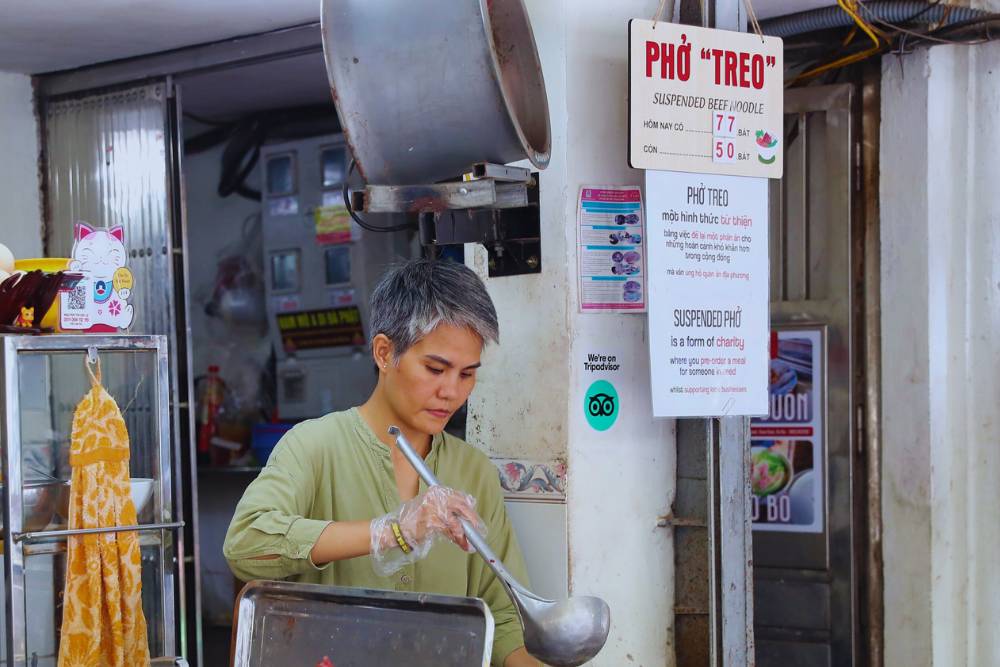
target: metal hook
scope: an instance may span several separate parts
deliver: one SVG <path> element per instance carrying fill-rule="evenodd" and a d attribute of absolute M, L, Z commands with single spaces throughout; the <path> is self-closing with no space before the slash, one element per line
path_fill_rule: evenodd
<path fill-rule="evenodd" d="M 94 347 L 89 347 L 87 350 L 87 362 L 91 365 L 96 365 L 98 361 L 97 349 Z"/>

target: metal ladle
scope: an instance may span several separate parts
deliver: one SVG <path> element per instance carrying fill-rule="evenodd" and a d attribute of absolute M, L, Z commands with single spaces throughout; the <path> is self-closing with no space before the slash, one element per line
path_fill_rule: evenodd
<path fill-rule="evenodd" d="M 540 597 L 524 588 L 506 569 L 476 529 L 464 519 L 460 519 L 467 539 L 497 576 L 518 610 L 524 632 L 525 648 L 532 656 L 553 667 L 576 667 L 596 656 L 606 643 L 610 628 L 610 610 L 605 600 L 590 596 L 576 596 L 557 602 Z M 439 482 L 397 427 L 391 425 L 388 431 L 395 439 L 397 446 L 428 486 L 438 486 Z"/>

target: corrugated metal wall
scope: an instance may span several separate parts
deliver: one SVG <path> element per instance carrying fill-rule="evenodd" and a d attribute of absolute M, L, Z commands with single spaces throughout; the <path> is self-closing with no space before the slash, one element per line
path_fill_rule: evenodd
<path fill-rule="evenodd" d="M 173 318 L 172 281 L 164 279 L 171 274 L 169 246 L 170 203 L 166 153 L 166 105 L 165 84 L 153 84 L 116 92 L 46 103 L 45 112 L 47 172 L 47 256 L 69 257 L 73 246 L 73 225 L 81 220 L 95 227 L 123 226 L 130 270 L 135 278 L 130 301 L 136 310 L 130 333 L 171 335 Z M 155 403 L 153 378 L 133 377 L 134 394 L 124 399 L 133 403 L 125 418 L 132 437 L 155 432 L 153 407 Z M 58 401 L 66 405 L 75 405 L 76 395 Z"/>
<path fill-rule="evenodd" d="M 171 273 L 169 249 L 169 190 L 166 155 L 166 113 L 165 84 L 155 84 L 112 93 L 49 103 L 45 110 L 48 188 L 47 211 L 47 251 L 49 256 L 68 257 L 73 245 L 73 223 L 82 220 L 99 227 L 124 226 L 125 244 L 129 251 L 129 266 L 135 278 L 132 301 L 137 311 L 131 332 L 145 334 L 171 334 L 172 318 L 171 283 L 163 278 Z"/>
<path fill-rule="evenodd" d="M 81 220 L 96 228 L 123 226 L 128 267 L 135 278 L 130 301 L 136 312 L 129 333 L 166 335 L 172 341 L 174 329 L 173 269 L 171 247 L 171 206 L 169 174 L 166 83 L 157 83 L 109 93 L 45 102 L 44 112 L 47 177 L 46 221 L 46 256 L 71 257 L 74 223 Z M 112 376 L 121 384 L 106 386 L 122 408 L 133 449 L 131 469 L 134 476 L 152 476 L 154 464 L 148 455 L 156 445 L 159 432 L 155 368 L 133 363 Z M 52 386 L 52 409 L 57 421 L 69 418 L 81 395 L 78 386 Z M 173 627 L 166 629 L 170 646 L 164 646 L 163 627 L 150 623 L 150 639 L 153 650 L 175 652 Z M 143 595 L 157 596 L 163 592 L 152 588 Z M 176 424 L 170 426 L 176 437 Z M 177 382 L 171 373 L 170 384 Z"/>

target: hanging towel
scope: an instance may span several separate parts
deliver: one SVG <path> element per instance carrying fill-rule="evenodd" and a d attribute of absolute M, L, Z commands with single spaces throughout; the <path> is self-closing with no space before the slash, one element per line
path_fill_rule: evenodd
<path fill-rule="evenodd" d="M 150 665 L 146 623 L 141 606 L 141 560 L 137 533 L 133 532 L 74 535 L 68 538 L 68 557 L 58 667 L 141 667 Z M 76 407 L 72 429 L 70 459 L 72 475 L 69 522 L 70 529 L 106 527 L 137 524 L 136 510 L 131 499 L 129 465 L 129 437 L 120 411 L 114 400 L 101 385 L 99 360 L 95 371 L 85 362 L 92 387 Z"/>

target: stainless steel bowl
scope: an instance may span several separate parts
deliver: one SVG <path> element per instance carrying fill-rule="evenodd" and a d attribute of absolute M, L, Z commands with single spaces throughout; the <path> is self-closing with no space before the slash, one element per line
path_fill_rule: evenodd
<path fill-rule="evenodd" d="M 24 516 L 23 529 L 28 532 L 43 530 L 52 520 L 57 511 L 61 513 L 67 511 L 70 486 L 69 481 L 53 479 L 49 480 L 30 480 L 23 483 L 22 499 Z M 0 521 L 0 531 L 4 526 L 5 516 L 1 516 Z M 2 493 L 4 484 L 0 484 L 0 493 Z"/>

